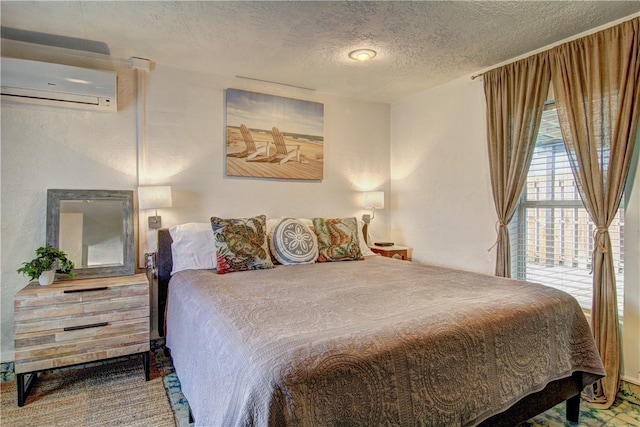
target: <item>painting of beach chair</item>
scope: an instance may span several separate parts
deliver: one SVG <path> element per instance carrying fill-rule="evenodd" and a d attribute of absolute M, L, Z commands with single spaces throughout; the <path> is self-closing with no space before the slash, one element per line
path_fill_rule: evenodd
<path fill-rule="evenodd" d="M 247 126 L 241 123 L 240 129 L 244 142 L 246 146 L 245 150 L 239 153 L 234 153 L 228 154 L 228 157 L 240 157 L 238 158 L 246 157 L 246 160 L 251 160 L 262 154 L 268 158 L 270 149 L 271 141 L 267 140 L 264 140 L 265 144 L 258 145 L 255 143 L 251 133 Z"/>
<path fill-rule="evenodd" d="M 273 141 L 276 148 L 276 153 L 274 156 L 275 159 L 279 161 L 280 166 L 295 157 L 298 162 L 300 162 L 300 144 L 285 144 L 284 138 L 282 134 L 277 127 L 273 127 L 272 130 Z M 294 147 L 296 148 L 289 148 Z"/>

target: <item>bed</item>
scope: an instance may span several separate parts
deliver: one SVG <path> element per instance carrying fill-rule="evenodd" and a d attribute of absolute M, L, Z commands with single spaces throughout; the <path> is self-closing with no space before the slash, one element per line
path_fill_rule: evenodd
<path fill-rule="evenodd" d="M 581 390 L 605 374 L 586 320 L 576 300 L 564 292 L 536 284 L 374 256 L 351 262 L 328 262 L 299 265 L 280 265 L 272 269 L 219 274 L 212 270 L 183 270 L 172 275 L 172 237 L 167 229 L 158 230 L 158 282 L 159 330 L 166 333 L 166 343 L 196 425 L 310 426 L 325 425 L 419 425 L 432 426 L 515 425 L 567 400 L 567 419 L 578 421 Z"/>

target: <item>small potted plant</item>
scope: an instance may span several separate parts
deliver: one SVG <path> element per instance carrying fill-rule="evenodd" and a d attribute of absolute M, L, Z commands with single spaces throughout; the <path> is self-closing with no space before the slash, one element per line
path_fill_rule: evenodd
<path fill-rule="evenodd" d="M 32 280 L 38 279 L 41 286 L 49 285 L 53 282 L 56 272 L 65 274 L 72 278 L 76 275 L 71 271 L 74 267 L 74 263 L 68 259 L 66 254 L 62 251 L 51 246 L 47 245 L 46 247 L 41 247 L 36 250 L 36 258 L 28 262 L 23 262 L 23 266 L 16 271 L 28 276 Z"/>

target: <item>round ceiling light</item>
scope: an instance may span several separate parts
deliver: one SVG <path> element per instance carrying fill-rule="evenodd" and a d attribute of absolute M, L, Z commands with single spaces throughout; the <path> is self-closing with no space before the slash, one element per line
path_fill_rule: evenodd
<path fill-rule="evenodd" d="M 367 61 L 375 57 L 377 53 L 373 50 L 369 49 L 358 49 L 349 53 L 349 57 L 352 59 L 360 61 Z"/>

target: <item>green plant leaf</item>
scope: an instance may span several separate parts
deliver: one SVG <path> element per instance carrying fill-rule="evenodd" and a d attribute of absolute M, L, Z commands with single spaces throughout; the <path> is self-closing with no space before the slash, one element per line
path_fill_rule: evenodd
<path fill-rule="evenodd" d="M 71 271 L 74 267 L 74 263 L 68 259 L 66 253 L 54 247 L 47 245 L 47 246 L 36 249 L 36 258 L 35 258 L 29 262 L 23 262 L 21 267 L 17 270 L 17 272 L 27 276 L 32 280 L 37 279 L 43 272 L 54 268 L 56 272 L 66 274 L 72 278 L 76 275 Z"/>

